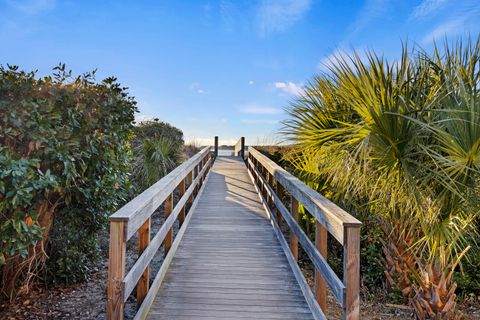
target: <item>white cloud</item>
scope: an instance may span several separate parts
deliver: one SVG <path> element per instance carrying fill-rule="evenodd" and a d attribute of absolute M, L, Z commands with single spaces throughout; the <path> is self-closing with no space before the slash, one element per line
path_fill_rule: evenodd
<path fill-rule="evenodd" d="M 249 104 L 240 108 L 239 111 L 240 113 L 251 114 L 270 114 L 268 115 L 280 114 L 284 112 L 280 109 L 275 108 L 266 106 L 257 105 L 253 104 Z"/>
<path fill-rule="evenodd" d="M 279 124 L 280 122 L 279 120 L 269 119 L 240 119 L 241 123 L 249 125 L 270 125 Z"/>
<path fill-rule="evenodd" d="M 198 82 L 193 82 L 195 83 L 190 84 L 189 88 L 191 89 L 189 90 L 196 92 L 198 94 L 204 94 L 209 93 L 203 89 Z"/>
<path fill-rule="evenodd" d="M 441 40 L 447 36 L 458 36 L 463 35 L 467 36 L 480 30 L 478 22 L 478 18 L 480 15 L 480 3 L 477 3 L 459 8 L 457 7 L 455 12 L 452 13 L 448 19 L 444 19 L 442 23 L 438 25 L 423 38 L 422 43 L 425 45 L 430 44 L 436 40 Z"/>
<path fill-rule="evenodd" d="M 249 85 L 253 85 L 255 82 L 252 80 L 251 79 L 248 83 Z"/>
<path fill-rule="evenodd" d="M 421 18 L 431 14 L 440 9 L 449 1 L 447 0 L 423 0 L 419 5 L 415 7 L 411 15 L 412 18 Z"/>
<path fill-rule="evenodd" d="M 56 4 L 56 0 L 7 0 L 6 2 L 8 6 L 25 14 L 36 14 L 42 11 L 50 10 L 54 8 Z"/>
<path fill-rule="evenodd" d="M 287 82 L 275 82 L 274 85 L 275 88 L 280 90 L 288 94 L 293 95 L 300 96 L 304 91 L 303 84 L 301 83 L 296 84 L 296 83 L 289 81 Z"/>
<path fill-rule="evenodd" d="M 274 32 L 281 32 L 287 30 L 303 17 L 306 12 L 310 9 L 311 4 L 311 0 L 263 0 L 261 3 L 258 14 L 259 33 L 264 36 Z"/>

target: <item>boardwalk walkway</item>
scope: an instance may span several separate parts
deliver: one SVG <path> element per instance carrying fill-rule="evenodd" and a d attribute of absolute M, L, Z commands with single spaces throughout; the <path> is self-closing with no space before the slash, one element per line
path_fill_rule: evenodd
<path fill-rule="evenodd" d="M 257 319 L 324 320 L 327 308 L 327 287 L 341 308 L 344 320 L 358 320 L 360 315 L 360 222 L 349 214 L 312 189 L 253 147 L 245 154 L 245 141 L 242 137 L 234 148 L 235 157 L 221 157 L 218 152 L 218 136 L 214 148 L 205 147 L 110 216 L 110 233 L 107 299 L 107 320 L 124 320 L 125 303 L 133 298 L 137 303 L 137 311 L 134 320 L 153 319 L 212 319 Z M 327 241 L 337 241 L 343 248 L 343 262 L 342 279 L 333 271 L 327 259 Z M 313 288 L 309 285 L 298 263 L 299 246 L 314 266 Z M 138 256 L 134 264 L 126 270 L 127 241 L 137 239 Z M 152 214 L 162 207 L 165 220 L 159 229 L 151 234 Z M 305 230 L 299 225 L 299 215 L 304 209 L 315 222 L 315 227 Z M 152 258 L 163 248 L 164 259 L 154 275 L 150 264 L 158 263 Z M 180 227 L 174 235 L 173 228 L 178 221 Z"/>
<path fill-rule="evenodd" d="M 163 282 L 146 319 L 300 319 L 305 320 L 314 319 L 275 233 L 243 161 L 238 157 L 218 157 L 210 171 L 197 206 L 191 214 L 191 219 Z"/>

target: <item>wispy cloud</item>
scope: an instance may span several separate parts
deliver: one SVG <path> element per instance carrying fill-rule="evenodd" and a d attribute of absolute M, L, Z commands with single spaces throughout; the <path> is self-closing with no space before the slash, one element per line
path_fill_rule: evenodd
<path fill-rule="evenodd" d="M 449 0 L 423 0 L 420 4 L 414 8 L 411 14 L 411 18 L 421 18 L 431 14 L 437 11 L 443 7 L 448 1 Z"/>
<path fill-rule="evenodd" d="M 249 125 L 272 125 L 279 124 L 280 122 L 279 120 L 269 119 L 240 119 L 241 123 Z"/>
<path fill-rule="evenodd" d="M 255 82 L 253 80 L 249 80 L 248 84 L 250 85 L 254 85 Z"/>
<path fill-rule="evenodd" d="M 446 18 L 423 38 L 422 43 L 425 45 L 430 44 L 436 40 L 440 40 L 447 36 L 455 36 L 468 35 L 472 33 L 480 31 L 480 26 L 478 23 L 478 19 L 480 16 L 480 3 L 476 2 L 467 2 L 462 6 L 456 6 L 454 10 L 448 15 L 450 16 Z"/>
<path fill-rule="evenodd" d="M 251 114 L 262 114 L 266 115 L 266 114 L 270 115 L 281 114 L 284 112 L 281 109 L 265 106 L 253 104 L 249 104 L 238 109 L 240 113 Z"/>
<path fill-rule="evenodd" d="M 347 38 L 351 38 L 367 27 L 372 21 L 379 18 L 384 17 L 388 9 L 389 0 L 367 0 L 363 6 L 358 13 L 351 27 L 351 32 Z"/>
<path fill-rule="evenodd" d="M 331 67 L 336 64 L 337 64 L 338 60 L 344 60 L 347 64 L 352 65 L 349 57 L 355 54 L 357 54 L 363 61 L 366 57 L 366 52 L 364 48 L 355 48 L 349 49 L 337 48 L 331 53 L 327 56 L 321 59 L 317 66 L 317 69 L 322 72 L 330 72 Z"/>
<path fill-rule="evenodd" d="M 258 26 L 260 35 L 264 36 L 276 32 L 281 32 L 287 30 L 303 17 L 310 8 L 311 6 L 311 0 L 263 0 L 258 11 Z"/>
<path fill-rule="evenodd" d="M 41 12 L 53 9 L 56 5 L 56 0 L 6 0 L 6 4 L 10 7 L 25 14 L 33 15 Z"/>
<path fill-rule="evenodd" d="M 198 82 L 193 82 L 195 83 L 190 84 L 189 89 L 194 92 L 198 94 L 204 94 L 208 93 L 207 91 L 202 88 Z"/>
<path fill-rule="evenodd" d="M 275 88 L 284 92 L 285 93 L 292 95 L 299 96 L 304 93 L 304 87 L 303 83 L 296 83 L 289 81 L 285 82 L 275 82 L 274 85 Z"/>

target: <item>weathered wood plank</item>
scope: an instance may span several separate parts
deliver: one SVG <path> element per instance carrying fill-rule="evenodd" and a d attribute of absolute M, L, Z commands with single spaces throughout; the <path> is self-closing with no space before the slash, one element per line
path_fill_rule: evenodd
<path fill-rule="evenodd" d="M 168 232 L 172 227 L 180 212 L 180 210 L 185 204 L 187 200 L 194 190 L 199 181 L 199 177 L 196 178 L 190 186 L 184 195 L 179 201 L 172 212 L 150 242 L 148 246 L 142 253 L 123 280 L 124 293 L 124 301 L 126 301 L 138 281 L 146 268 L 163 242 Z M 203 168 L 201 173 L 205 174 L 209 168 L 207 166 Z M 213 161 L 211 160 L 209 164 Z"/>
<path fill-rule="evenodd" d="M 148 293 L 133 320 L 142 320 L 146 318 L 150 309 L 161 286 L 166 274 L 169 267 L 178 248 L 187 228 L 190 221 L 192 217 L 196 207 L 198 204 L 199 196 L 193 202 L 191 207 L 182 226 L 179 230 L 177 234 L 173 243 L 170 251 L 165 258 L 154 280 Z M 193 182 L 189 189 L 192 188 L 192 193 L 196 186 Z M 204 189 L 205 188 L 200 188 L 199 193 L 200 197 Z M 210 159 L 210 161 L 204 169 L 208 167 L 213 160 L 214 159 Z M 205 173 L 206 177 L 208 177 L 208 173 L 206 170 Z"/>
<path fill-rule="evenodd" d="M 167 175 L 129 202 L 115 213 L 109 217 L 110 221 L 128 221 L 127 232 L 127 240 L 131 238 L 140 227 L 166 199 L 175 189 L 182 179 L 184 179 L 191 170 L 199 164 L 202 159 L 210 153 L 210 148 L 207 147 L 179 166 Z"/>
<path fill-rule="evenodd" d="M 107 319 L 112 320 L 117 319 L 122 320 L 124 317 L 124 302 L 123 297 L 124 291 L 123 280 L 125 273 L 126 249 L 126 230 L 125 222 L 121 221 L 112 221 L 110 224 L 110 240 L 109 255 L 108 278 L 109 280 L 107 290 Z"/>
<path fill-rule="evenodd" d="M 320 308 L 304 276 L 302 271 L 298 265 L 296 260 L 293 256 L 291 250 L 280 229 L 273 214 L 269 209 L 264 198 L 261 197 L 261 201 L 269 216 L 270 221 L 287 258 L 289 264 L 299 285 L 309 307 L 312 312 L 312 316 L 317 320 L 321 319 L 325 320 L 326 318 L 323 312 Z M 262 183 L 263 179 L 254 167 L 251 173 L 250 171 L 249 173 L 253 181 L 254 180 L 253 175 L 260 177 L 257 182 Z M 260 189 L 255 185 L 258 193 L 261 194 Z"/>
<path fill-rule="evenodd" d="M 344 244 L 344 227 L 349 226 L 361 226 L 361 222 L 333 203 L 306 185 L 297 178 L 253 148 L 249 147 L 249 154 L 274 176 L 277 181 L 313 215 L 340 243 Z"/>
<path fill-rule="evenodd" d="M 196 208 L 186 217 L 191 219 L 176 253 L 165 276 L 148 316 L 149 319 L 173 319 L 211 317 L 218 319 L 234 319 L 245 316 L 251 319 L 313 319 L 310 307 L 307 303 L 281 246 L 269 221 L 268 216 L 257 193 L 244 163 L 240 158 L 230 157 L 217 157 L 202 190 Z"/>
<path fill-rule="evenodd" d="M 260 176 L 260 183 L 266 186 L 267 192 L 274 197 L 274 202 L 277 208 L 282 214 L 285 221 L 289 227 L 295 234 L 300 244 L 307 254 L 317 270 L 320 272 L 332 290 L 332 292 L 339 303 L 343 305 L 344 299 L 345 285 L 338 277 L 328 263 L 323 257 L 312 243 L 308 237 L 296 222 L 290 213 L 273 191 L 272 189 L 267 186 L 264 178 L 259 175 L 257 171 L 253 171 Z"/>
<path fill-rule="evenodd" d="M 358 320 L 360 316 L 360 298 L 359 294 L 360 278 L 360 228 L 356 227 L 347 227 L 345 231 L 346 239 L 346 244 L 344 247 L 344 281 L 346 288 L 343 310 L 344 308 L 344 314 L 343 318 L 346 320 Z"/>
<path fill-rule="evenodd" d="M 149 289 L 149 266 L 147 265 L 138 282 L 136 287 L 136 291 L 137 305 L 139 307 L 143 301 Z M 148 218 L 139 230 L 138 245 L 138 249 L 139 257 L 143 253 L 148 246 L 150 242 L 151 218 Z"/>
<path fill-rule="evenodd" d="M 327 284 L 325 280 L 322 276 L 320 272 L 315 271 L 315 294 L 317 301 L 322 309 L 322 310 L 327 311 Z M 327 245 L 328 233 L 326 229 L 318 222 L 316 222 L 315 227 L 315 244 L 317 249 L 324 258 L 327 261 Z"/>

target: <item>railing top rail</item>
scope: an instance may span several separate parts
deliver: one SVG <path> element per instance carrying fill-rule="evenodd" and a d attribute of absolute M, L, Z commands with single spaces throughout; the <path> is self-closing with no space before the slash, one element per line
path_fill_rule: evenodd
<path fill-rule="evenodd" d="M 332 202 L 324 197 L 291 174 L 254 148 L 249 146 L 248 150 L 250 155 L 256 159 L 284 188 L 308 210 L 340 243 L 344 243 L 344 233 L 346 227 L 361 227 L 361 222 Z"/>
<path fill-rule="evenodd" d="M 110 221 L 121 221 L 128 222 L 127 233 L 129 238 L 142 225 L 165 200 L 170 195 L 180 182 L 180 181 L 186 177 L 188 173 L 192 171 L 195 166 L 199 164 L 202 159 L 210 152 L 211 147 L 205 147 L 205 148 L 173 170 L 167 175 L 158 181 L 129 202 L 112 215 L 109 217 Z"/>

